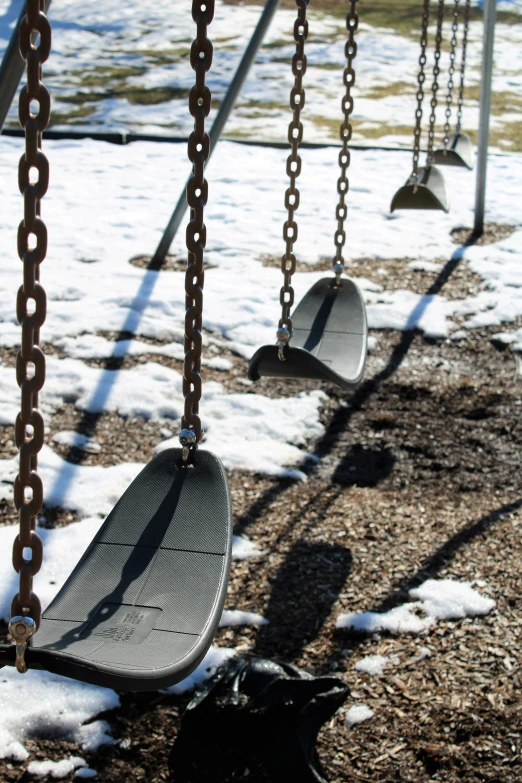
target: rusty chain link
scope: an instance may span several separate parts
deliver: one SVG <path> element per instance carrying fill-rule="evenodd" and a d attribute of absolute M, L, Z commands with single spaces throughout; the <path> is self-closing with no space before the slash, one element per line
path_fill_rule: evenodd
<path fill-rule="evenodd" d="M 432 161 L 435 131 L 436 112 L 437 104 L 438 80 L 440 72 L 440 64 L 442 36 L 442 30 L 444 11 L 444 0 L 438 0 L 437 21 L 434 58 L 431 109 L 429 121 L 427 158 L 427 164 L 430 165 Z"/>
<path fill-rule="evenodd" d="M 44 421 L 38 409 L 38 395 L 45 381 L 45 358 L 40 346 L 40 329 L 46 318 L 46 293 L 39 281 L 39 268 L 47 253 L 47 229 L 40 215 L 40 202 L 47 192 L 49 181 L 49 162 L 41 150 L 42 134 L 50 119 L 50 96 L 42 80 L 42 64 L 48 59 L 51 49 L 51 27 L 44 13 L 44 0 L 27 0 L 27 13 L 20 29 L 20 53 L 27 63 L 27 84 L 21 91 L 19 101 L 19 120 L 25 131 L 25 152 L 19 163 L 19 187 L 24 199 L 24 217 L 18 228 L 18 254 L 23 263 L 23 283 L 18 292 L 16 308 L 18 320 L 22 328 L 21 348 L 16 358 L 16 378 L 21 391 L 21 410 L 17 417 L 15 427 L 15 441 L 19 451 L 19 472 L 14 485 L 14 501 L 19 514 L 19 532 L 13 544 L 13 567 L 19 575 L 19 591 L 12 600 L 10 630 L 17 643 L 17 669 L 26 671 L 24 656 L 27 640 L 39 626 L 41 617 L 41 603 L 33 590 L 33 578 L 40 570 L 43 554 L 42 542 L 35 530 L 37 517 L 43 505 L 43 484 L 37 472 L 37 456 L 44 443 Z M 34 104 L 38 104 L 37 113 L 33 114 Z M 25 555 L 28 549 L 32 555 L 29 559 Z M 39 45 L 31 43 L 39 37 Z"/>
<path fill-rule="evenodd" d="M 462 39 L 462 53 L 460 71 L 460 77 L 459 94 L 457 106 L 457 111 L 456 134 L 459 134 L 461 130 L 462 116 L 464 93 L 465 72 L 466 60 L 467 42 L 470 14 L 470 0 L 466 0 L 464 10 L 463 36 Z"/>
<path fill-rule="evenodd" d="M 208 197 L 208 184 L 204 176 L 204 168 L 210 152 L 210 137 L 205 131 L 205 120 L 209 114 L 211 106 L 211 93 L 205 82 L 205 77 L 212 64 L 213 48 L 211 41 L 207 38 L 207 26 L 212 22 L 214 14 L 214 0 L 192 0 L 192 17 L 197 26 L 197 32 L 191 48 L 190 61 L 197 79 L 189 94 L 189 110 L 194 119 L 194 129 L 188 140 L 188 156 L 193 165 L 192 174 L 187 185 L 187 201 L 190 208 L 190 219 L 186 232 L 186 244 L 188 252 L 188 261 L 185 279 L 186 307 L 184 348 L 185 352 L 183 386 L 185 401 L 181 425 L 180 440 L 183 446 L 183 456 L 186 461 L 201 439 L 203 433 L 198 413 L 201 394 L 202 313 L 204 276 L 203 261 L 206 242 L 206 227 L 204 221 L 204 210 Z"/>
<path fill-rule="evenodd" d="M 423 112 L 422 108 L 424 97 L 424 85 L 426 77 L 425 73 L 426 57 L 426 52 L 428 37 L 428 27 L 430 11 L 430 0 L 424 0 L 423 5 L 423 14 L 421 26 L 421 37 L 420 41 L 421 51 L 419 58 L 418 89 L 416 95 L 417 105 L 415 113 L 414 141 L 413 150 L 413 177 L 418 178 L 421 134 L 421 127 Z"/>
<path fill-rule="evenodd" d="M 294 113 L 288 129 L 288 137 L 291 147 L 286 169 L 290 184 L 285 194 L 285 204 L 288 216 L 283 228 L 283 235 L 286 245 L 285 253 L 282 258 L 281 269 L 284 276 L 284 282 L 280 292 L 280 301 L 282 313 L 277 332 L 280 359 L 284 361 L 284 346 L 292 334 L 292 323 L 290 312 L 294 302 L 294 290 L 291 284 L 291 279 L 296 267 L 296 259 L 292 249 L 298 235 L 298 227 L 294 217 L 299 205 L 300 195 L 296 183 L 301 171 L 301 159 L 299 155 L 299 145 L 303 137 L 303 127 L 300 116 L 305 103 L 305 91 L 302 84 L 308 61 L 303 51 L 308 34 L 308 23 L 306 17 L 306 10 L 310 0 L 295 0 L 298 11 L 294 26 L 295 53 L 292 60 L 292 69 L 295 79 L 290 95 L 290 107 Z"/>
<path fill-rule="evenodd" d="M 450 59 L 448 85 L 446 99 L 444 134 L 444 148 L 447 148 L 449 140 L 451 113 L 453 98 L 454 77 L 455 69 L 456 50 L 458 25 L 459 17 L 460 13 L 459 0 L 454 0 L 454 4 L 452 26 L 452 35 L 450 45 Z"/>
<path fill-rule="evenodd" d="M 354 104 L 351 89 L 355 83 L 355 71 L 353 67 L 353 62 L 357 53 L 357 45 L 354 38 L 358 27 L 358 15 L 356 10 L 357 0 L 351 0 L 349 11 L 346 18 L 346 26 L 348 33 L 348 38 L 345 45 L 345 53 L 347 64 L 343 74 L 343 82 L 346 88 L 345 94 L 342 100 L 342 107 L 344 115 L 344 120 L 340 128 L 340 136 L 342 144 L 342 148 L 339 154 L 339 164 L 341 171 L 337 184 L 337 191 L 339 195 L 339 201 L 336 208 L 336 216 L 338 223 L 334 238 L 336 252 L 332 264 L 336 277 L 336 285 L 338 285 L 344 266 L 343 248 L 346 240 L 344 225 L 347 214 L 346 198 L 349 188 L 349 183 L 346 173 L 350 163 L 350 153 L 348 146 L 352 136 L 352 127 L 350 119 Z"/>

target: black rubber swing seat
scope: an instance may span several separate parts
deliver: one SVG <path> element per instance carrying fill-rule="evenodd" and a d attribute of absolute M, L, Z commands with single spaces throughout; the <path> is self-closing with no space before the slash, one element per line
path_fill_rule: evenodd
<path fill-rule="evenodd" d="M 430 165 L 419 169 L 417 178 L 412 174 L 405 184 L 395 194 L 392 200 L 390 210 L 392 212 L 397 209 L 415 209 L 422 210 L 427 209 L 449 211 L 449 200 L 443 175 L 435 166 Z"/>
<path fill-rule="evenodd" d="M 285 362 L 278 359 L 278 345 L 267 345 L 260 348 L 251 359 L 247 376 L 254 381 L 262 376 L 288 378 L 305 378 L 331 381 L 346 389 L 356 389 L 362 381 L 366 362 L 368 332 L 365 306 L 361 293 L 353 280 L 345 278 L 340 280 L 339 286 L 335 286 L 335 278 L 323 278 L 314 285 L 301 301 L 292 316 L 293 335 L 284 349 Z"/>
<path fill-rule="evenodd" d="M 227 587 L 231 553 L 231 504 L 224 467 L 213 453 L 197 450 L 191 467 L 181 466 L 181 449 L 169 449 L 158 454 L 135 479 L 113 509 L 62 588 L 43 614 L 40 628 L 26 652 L 26 660 L 30 668 L 40 668 L 85 682 L 125 691 L 145 691 L 168 687 L 188 676 L 202 660 L 214 637 L 220 620 Z M 15 645 L 0 645 L 0 665 L 14 665 Z"/>
<path fill-rule="evenodd" d="M 448 138 L 448 143 L 446 147 L 442 147 L 436 150 L 433 155 L 434 162 L 439 165 L 448 165 L 468 168 L 469 170 L 473 170 L 474 158 L 474 149 L 470 137 L 466 134 L 450 134 Z"/>

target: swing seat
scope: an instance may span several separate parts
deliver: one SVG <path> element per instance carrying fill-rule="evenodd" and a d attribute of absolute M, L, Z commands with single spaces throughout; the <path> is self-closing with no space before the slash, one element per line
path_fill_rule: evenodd
<path fill-rule="evenodd" d="M 417 180 L 412 175 L 407 181 L 395 194 L 392 200 L 390 208 L 391 213 L 397 209 L 416 209 L 421 210 L 428 209 L 449 211 L 449 199 L 442 173 L 434 166 L 430 165 L 419 169 Z"/>
<path fill-rule="evenodd" d="M 434 162 L 439 165 L 448 165 L 468 168 L 469 170 L 473 170 L 474 158 L 474 149 L 471 140 L 467 134 L 450 134 L 448 138 L 448 143 L 446 148 L 442 147 L 436 150 L 433 155 Z"/>
<path fill-rule="evenodd" d="M 43 614 L 40 628 L 26 652 L 26 660 L 30 668 L 43 669 L 82 681 L 123 691 L 148 691 L 168 687 L 186 678 L 204 658 L 218 627 L 226 594 L 231 554 L 231 504 L 224 467 L 213 453 L 197 450 L 192 466 L 182 467 L 180 449 L 169 449 L 158 454 L 135 479 L 113 509 L 62 588 Z M 15 665 L 15 645 L 0 645 L 0 665 Z"/>
<path fill-rule="evenodd" d="M 249 379 L 255 381 L 262 376 L 286 378 L 304 378 L 330 381 L 345 389 L 354 390 L 361 383 L 365 369 L 367 350 L 367 326 L 365 305 L 359 289 L 351 279 L 340 279 L 340 285 L 336 288 L 334 278 L 323 278 L 314 285 L 301 301 L 292 317 L 293 335 L 284 349 L 285 362 L 279 359 L 277 345 L 267 345 L 260 348 L 251 359 L 248 372 Z"/>

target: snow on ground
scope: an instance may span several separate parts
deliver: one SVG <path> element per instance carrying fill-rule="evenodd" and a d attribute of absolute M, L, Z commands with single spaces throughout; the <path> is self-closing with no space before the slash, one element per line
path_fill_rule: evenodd
<path fill-rule="evenodd" d="M 238 610 L 224 610 L 220 622 L 220 627 L 227 627 L 241 625 L 246 625 L 259 626 L 268 624 L 268 620 L 261 615 L 257 613 Z"/>
<path fill-rule="evenodd" d="M 358 671 L 374 676 L 383 674 L 386 667 L 399 663 L 399 658 L 395 656 L 384 656 L 376 654 L 378 655 L 372 655 L 366 656 L 355 663 L 354 668 Z"/>
<path fill-rule="evenodd" d="M 49 776 L 53 778 L 61 778 L 65 777 L 76 770 L 82 769 L 87 772 L 88 765 L 82 757 L 71 757 L 64 759 L 57 762 L 48 760 L 44 761 L 32 761 L 28 764 L 27 769 L 28 773 L 37 777 L 45 777 Z M 80 776 L 85 778 L 85 775 Z M 86 777 L 93 777 L 91 775 Z"/>
<path fill-rule="evenodd" d="M 419 633 L 432 627 L 440 620 L 452 620 L 488 614 L 496 605 L 494 600 L 483 596 L 468 583 L 449 579 L 436 580 L 431 578 L 418 587 L 408 591 L 411 597 L 418 600 L 398 606 L 386 612 L 370 612 L 341 614 L 336 621 L 336 628 L 348 628 L 361 632 L 371 633 L 386 631 L 397 634 L 402 633 Z"/>
<path fill-rule="evenodd" d="M 92 750 L 113 740 L 108 733 L 109 727 L 105 721 L 96 721 L 87 725 L 81 725 L 104 711 L 119 707 L 119 697 L 111 690 L 73 681 L 51 673 L 31 670 L 21 677 L 14 668 L 6 667 L 0 671 L 0 691 L 2 695 L 2 709 L 0 713 L 0 758 L 13 758 L 20 761 L 25 760 L 29 755 L 23 744 L 25 740 L 43 735 L 64 737 L 76 743 L 85 750 Z"/>
<path fill-rule="evenodd" d="M 374 712 L 368 705 L 362 704 L 351 706 L 346 712 L 345 721 L 345 728 L 351 728 L 357 724 L 371 719 L 374 715 Z"/>

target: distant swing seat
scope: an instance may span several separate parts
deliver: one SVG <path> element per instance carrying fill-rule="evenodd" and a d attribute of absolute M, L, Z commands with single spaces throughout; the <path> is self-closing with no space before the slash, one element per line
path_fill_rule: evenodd
<path fill-rule="evenodd" d="M 344 389 L 352 390 L 358 387 L 362 380 L 366 363 L 368 331 L 364 301 L 356 284 L 350 279 L 340 279 L 338 287 L 333 277 L 320 279 L 303 298 L 292 317 L 293 334 L 284 350 L 285 361 L 279 360 L 277 344 L 264 346 L 255 353 L 250 362 L 248 376 L 253 382 L 262 376 L 288 378 L 306 378 L 332 381 Z"/>
<path fill-rule="evenodd" d="M 430 165 L 419 169 L 417 178 L 412 174 L 404 185 L 395 194 L 392 200 L 390 210 L 392 212 L 398 209 L 414 209 L 423 210 L 427 209 L 449 211 L 449 198 L 442 173 L 434 166 Z"/>
<path fill-rule="evenodd" d="M 467 168 L 472 171 L 474 163 L 474 149 L 470 137 L 466 134 L 449 134 L 447 145 L 436 150 L 433 154 L 433 162 L 439 165 L 447 165 Z"/>
<path fill-rule="evenodd" d="M 181 465 L 182 449 L 168 449 L 156 456 L 133 481 L 111 512 L 63 587 L 43 614 L 40 628 L 26 652 L 26 660 L 31 668 L 43 669 L 85 682 L 124 691 L 145 691 L 168 687 L 187 677 L 203 659 L 218 628 L 226 593 L 231 549 L 231 505 L 224 469 L 219 459 L 210 452 L 196 450 L 192 466 Z M 0 665 L 15 665 L 15 645 L 2 644 L 0 648 Z"/>

